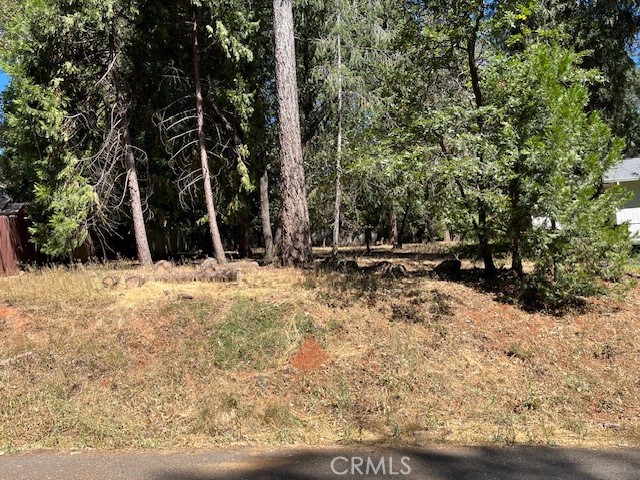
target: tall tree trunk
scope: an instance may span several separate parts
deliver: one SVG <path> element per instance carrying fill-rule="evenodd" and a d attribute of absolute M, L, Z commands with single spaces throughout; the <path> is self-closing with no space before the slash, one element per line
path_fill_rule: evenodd
<path fill-rule="evenodd" d="M 281 217 L 282 221 L 282 242 L 280 250 L 280 260 L 283 266 L 308 266 L 312 260 L 310 224 L 306 195 L 306 184 L 303 163 L 298 100 L 292 4 L 291 0 L 273 0 L 274 12 L 276 86 L 278 101 L 278 112 L 281 165 L 282 203 Z"/>
<path fill-rule="evenodd" d="M 486 211 L 482 205 L 479 210 L 479 218 L 478 222 L 479 230 L 479 244 L 480 254 L 483 260 L 486 276 L 493 277 L 498 273 L 493 259 L 493 255 L 490 243 L 488 231 L 488 224 Z"/>
<path fill-rule="evenodd" d="M 407 203 L 403 216 L 398 234 L 397 241 L 394 248 L 401 249 L 403 248 L 405 231 L 406 224 L 408 216 L 411 206 L 411 197 L 409 197 Z"/>
<path fill-rule="evenodd" d="M 127 180 L 132 212 L 132 216 L 136 245 L 138 259 L 142 265 L 148 266 L 153 264 L 152 256 L 150 250 L 146 231 L 139 184 L 135 159 L 131 145 L 131 141 L 127 118 L 123 120 L 124 124 L 124 137 L 126 145 L 126 151 L 125 156 L 127 172 Z M 126 112 L 123 115 L 127 117 Z"/>
<path fill-rule="evenodd" d="M 395 247 L 397 243 L 398 239 L 398 228 L 397 215 L 392 205 L 389 214 L 390 229 L 389 234 L 389 244 Z"/>
<path fill-rule="evenodd" d="M 512 268 L 520 277 L 524 275 L 523 266 L 523 243 L 522 241 L 523 233 L 526 229 L 525 226 L 528 215 L 524 215 L 520 203 L 520 163 L 518 160 L 514 167 L 515 178 L 510 182 L 509 191 L 511 203 L 511 217 L 509 227 L 507 231 L 511 240 Z"/>
<path fill-rule="evenodd" d="M 404 237 L 405 233 L 406 221 L 408 213 L 408 208 L 404 213 L 403 217 L 398 234 L 397 241 L 395 245 L 394 244 L 394 248 L 399 249 L 403 249 L 404 243 Z"/>
<path fill-rule="evenodd" d="M 251 249 L 250 234 L 249 220 L 246 213 L 241 216 L 239 220 L 238 245 L 238 257 L 242 259 L 251 257 L 252 253 Z"/>
<path fill-rule="evenodd" d="M 200 66 L 200 51 L 198 34 L 199 26 L 198 10 L 194 7 L 193 16 L 193 26 L 192 31 L 194 66 L 194 77 L 196 101 L 196 108 L 199 152 L 203 177 L 205 199 L 209 223 L 209 227 L 216 259 L 220 263 L 226 263 L 226 259 L 217 222 L 217 218 L 209 168 L 208 156 L 206 148 L 206 142 L 204 122 L 204 113 Z"/>
<path fill-rule="evenodd" d="M 139 183 L 135 158 L 133 151 L 129 125 L 128 105 L 124 98 L 123 87 L 120 76 L 120 71 L 119 54 L 117 44 L 117 38 L 115 32 L 112 32 L 110 40 L 111 45 L 112 65 L 112 73 L 116 94 L 116 100 L 119 113 L 119 126 L 122 130 L 125 152 L 125 166 L 127 170 L 127 180 L 128 190 L 131 208 L 138 261 L 143 265 L 148 266 L 153 264 L 146 231 Z"/>
<path fill-rule="evenodd" d="M 367 256 L 371 255 L 371 250 L 372 236 L 373 228 L 371 227 L 366 227 L 365 230 L 365 238 L 366 254 Z"/>
<path fill-rule="evenodd" d="M 512 246 L 511 252 L 512 254 L 512 268 L 520 277 L 524 275 L 523 266 L 523 260 L 522 245 L 516 241 Z"/>
<path fill-rule="evenodd" d="M 427 242 L 429 243 L 433 243 L 435 239 L 436 235 L 433 217 L 428 215 L 425 219 L 426 226 Z"/>
<path fill-rule="evenodd" d="M 477 15 L 475 24 L 467 43 L 467 53 L 469 70 L 473 92 L 477 110 L 481 109 L 484 104 L 477 61 L 477 54 L 476 50 L 479 31 L 481 22 L 485 14 L 485 7 L 483 3 Z M 490 242 L 489 233 L 489 228 L 486 207 L 479 202 L 478 213 L 479 218 L 478 225 L 478 232 L 479 250 L 484 262 L 485 272 L 487 276 L 495 276 L 497 272 L 493 258 L 493 254 Z M 476 119 L 480 133 L 484 131 L 484 120 L 481 114 L 477 112 Z M 482 180 L 480 182 L 480 190 L 485 191 Z M 480 160 L 482 163 L 482 156 Z"/>
<path fill-rule="evenodd" d="M 275 229 L 274 236 L 274 259 L 279 258 L 282 256 L 280 254 L 282 242 L 282 227 L 280 222 L 278 222 Z"/>
<path fill-rule="evenodd" d="M 260 202 L 262 226 L 265 248 L 265 260 L 270 263 L 273 261 L 274 251 L 274 246 L 272 229 L 270 216 L 269 193 L 269 186 L 268 173 L 265 167 L 264 172 L 260 179 Z"/>
<path fill-rule="evenodd" d="M 343 101 L 342 78 L 342 63 L 341 40 L 341 36 L 337 35 L 337 53 L 338 75 L 338 117 L 336 151 L 336 167 L 335 190 L 334 217 L 333 233 L 332 254 L 334 257 L 338 257 L 340 230 L 340 217 L 342 189 L 341 179 L 342 171 L 341 161 L 342 151 L 342 115 Z M 342 20 L 338 12 L 337 23 L 339 28 Z"/>

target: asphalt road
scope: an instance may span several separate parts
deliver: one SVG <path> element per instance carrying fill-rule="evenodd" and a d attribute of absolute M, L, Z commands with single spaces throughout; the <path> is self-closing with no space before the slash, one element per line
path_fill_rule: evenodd
<path fill-rule="evenodd" d="M 640 449 L 577 449 L 522 447 L 486 448 L 430 448 L 422 449 L 378 448 L 345 448 L 260 449 L 252 448 L 233 448 L 185 453 L 148 451 L 130 452 L 37 453 L 7 455 L 0 457 L 0 480 L 221 480 L 312 480 L 382 478 L 421 480 L 461 480 L 472 479 L 527 480 L 531 479 L 620 480 L 640 479 Z"/>

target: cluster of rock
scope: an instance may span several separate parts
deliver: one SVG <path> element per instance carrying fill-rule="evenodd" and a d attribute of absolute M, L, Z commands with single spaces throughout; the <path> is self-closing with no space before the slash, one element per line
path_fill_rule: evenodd
<path fill-rule="evenodd" d="M 401 264 L 396 264 L 386 261 L 378 262 L 361 268 L 355 260 L 338 259 L 333 257 L 329 257 L 321 263 L 321 268 L 342 273 L 352 273 L 375 274 L 379 274 L 386 277 L 397 278 L 401 278 L 407 276 L 407 270 L 405 266 Z"/>
<path fill-rule="evenodd" d="M 375 274 L 391 278 L 402 278 L 408 275 L 407 269 L 404 265 L 387 261 L 376 262 L 361 268 L 355 260 L 341 259 L 333 257 L 328 257 L 319 264 L 320 268 L 336 272 L 350 274 L 358 273 L 363 274 Z M 438 277 L 443 278 L 456 277 L 460 274 L 462 265 L 460 261 L 456 259 L 450 259 L 442 262 L 433 269 L 433 274 Z"/>
<path fill-rule="evenodd" d="M 211 282 L 235 282 L 239 280 L 242 271 L 247 269 L 260 267 L 257 262 L 244 261 L 227 264 L 219 264 L 214 258 L 208 258 L 196 266 L 195 270 L 190 271 L 180 270 L 176 269 L 173 263 L 165 260 L 157 262 L 154 266 L 155 274 L 147 276 L 137 275 L 126 277 L 124 283 L 127 289 L 140 287 L 149 281 L 153 281 L 169 283 Z M 103 278 L 102 282 L 105 287 L 116 287 L 121 281 L 121 276 L 108 276 Z"/>

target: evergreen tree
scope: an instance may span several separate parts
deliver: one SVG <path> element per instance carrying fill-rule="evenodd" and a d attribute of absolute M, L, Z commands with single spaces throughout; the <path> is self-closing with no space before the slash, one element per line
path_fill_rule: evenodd
<path fill-rule="evenodd" d="M 97 206 L 97 200 L 81 169 L 81 158 L 71 141 L 75 126 L 68 114 L 69 102 L 60 73 L 64 66 L 55 61 L 55 45 L 62 45 L 71 40 L 67 32 L 56 32 L 51 20 L 58 16 L 56 6 L 34 2 L 24 2 L 14 12 L 13 21 L 3 33 L 2 67 L 12 76 L 11 86 L 4 96 L 4 134 L 2 141 L 2 175 L 9 183 L 9 190 L 24 199 L 25 192 L 33 192 L 26 198 L 33 200 L 33 234 L 42 251 L 54 256 L 66 256 L 86 241 L 91 217 Z"/>
<path fill-rule="evenodd" d="M 275 56 L 278 107 L 278 119 L 280 146 L 282 194 L 282 208 L 281 212 L 282 228 L 282 239 L 280 247 L 280 260 L 283 266 L 306 266 L 312 261 L 311 236 L 306 194 L 306 182 L 303 164 L 297 85 L 293 14 L 291 0 L 273 0 L 274 16 Z"/>
<path fill-rule="evenodd" d="M 122 45 L 126 43 L 130 25 L 127 20 L 136 14 L 136 5 L 119 2 L 34 2 L 24 2 L 16 18 L 20 18 L 8 35 L 8 47 L 3 55 L 14 84 L 8 104 L 7 124 L 13 132 L 3 157 L 5 162 L 35 183 L 34 235 L 40 242 L 45 253 L 60 255 L 68 253 L 87 239 L 90 227 L 95 231 L 112 231 L 114 219 L 120 212 L 124 195 L 129 197 L 139 260 L 144 264 L 151 264 L 151 257 L 145 231 L 141 193 L 137 170 L 136 148 L 132 145 L 125 80 L 122 75 L 127 61 Z M 50 98 L 33 104 L 35 91 Z M 35 165 L 35 179 L 32 173 L 21 168 L 26 163 Z M 34 123 L 33 114 L 44 118 L 46 122 Z M 27 145 L 36 137 L 36 152 Z M 49 238 L 57 238 L 55 246 L 49 246 Z M 19 123 L 26 125 L 23 130 L 11 126 Z M 64 207 L 65 198 L 69 200 L 69 208 Z"/>

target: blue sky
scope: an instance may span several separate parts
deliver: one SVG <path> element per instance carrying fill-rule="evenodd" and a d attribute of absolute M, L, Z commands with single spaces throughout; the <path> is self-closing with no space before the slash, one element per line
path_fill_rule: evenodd
<path fill-rule="evenodd" d="M 7 75 L 1 70 L 0 71 L 0 92 L 3 91 L 9 82 L 9 79 Z"/>

